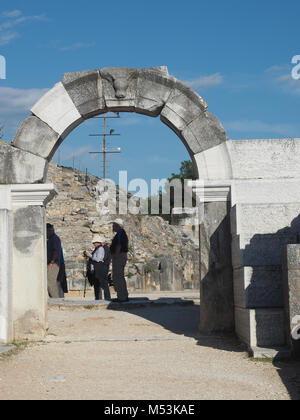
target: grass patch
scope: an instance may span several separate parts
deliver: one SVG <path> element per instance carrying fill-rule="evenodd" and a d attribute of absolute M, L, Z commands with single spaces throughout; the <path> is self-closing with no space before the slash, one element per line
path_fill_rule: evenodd
<path fill-rule="evenodd" d="M 145 266 L 144 267 L 144 273 L 146 274 L 150 273 L 154 271 L 153 268 L 147 265 Z"/>

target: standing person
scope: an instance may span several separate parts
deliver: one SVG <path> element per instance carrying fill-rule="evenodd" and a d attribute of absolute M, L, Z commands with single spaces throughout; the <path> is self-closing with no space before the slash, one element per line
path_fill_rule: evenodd
<path fill-rule="evenodd" d="M 116 233 L 114 238 L 110 249 L 112 257 L 113 279 L 113 283 L 117 293 L 117 297 L 116 302 L 128 302 L 128 292 L 124 272 L 127 261 L 128 247 L 128 238 L 126 233 L 124 229 L 124 225 L 122 219 L 116 219 L 113 223 L 113 232 Z"/>
<path fill-rule="evenodd" d="M 111 260 L 110 251 L 108 247 L 106 246 L 105 241 L 101 239 L 99 235 L 95 235 L 93 239 L 93 244 L 95 248 L 92 254 L 85 250 L 85 256 L 90 258 L 92 267 L 91 268 L 94 274 L 94 282 L 95 300 L 102 300 L 102 288 L 104 291 L 104 296 L 105 300 L 110 301 L 111 297 L 109 288 L 108 283 L 108 277 L 109 267 Z"/>
<path fill-rule="evenodd" d="M 58 276 L 58 282 L 61 287 L 63 292 L 67 294 L 68 292 L 68 288 L 66 271 L 64 255 L 64 251 L 62 247 L 61 249 L 60 258 L 60 270 Z"/>
<path fill-rule="evenodd" d="M 47 226 L 47 271 L 48 289 L 48 293 L 50 298 L 64 298 L 64 292 L 58 277 L 60 270 L 60 262 L 62 250 L 60 238 L 55 234 L 54 226 L 48 223 Z"/>

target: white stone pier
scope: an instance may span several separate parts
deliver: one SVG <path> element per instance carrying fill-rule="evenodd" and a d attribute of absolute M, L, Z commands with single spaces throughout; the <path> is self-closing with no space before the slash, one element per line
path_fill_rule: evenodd
<path fill-rule="evenodd" d="M 53 185 L 37 184 L 30 185 L 8 185 L 0 187 L 0 297 L 0 342 L 7 343 L 14 341 L 31 340 L 39 340 L 44 336 L 47 324 L 47 308 L 46 239 L 45 216 L 45 206 L 57 193 Z"/>

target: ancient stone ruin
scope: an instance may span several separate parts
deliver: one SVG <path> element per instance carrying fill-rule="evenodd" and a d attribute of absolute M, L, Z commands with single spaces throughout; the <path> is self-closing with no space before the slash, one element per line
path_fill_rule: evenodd
<path fill-rule="evenodd" d="M 126 270 L 126 277 L 129 289 L 133 291 L 178 291 L 186 289 L 199 289 L 200 285 L 199 276 L 199 239 L 192 241 L 188 233 L 183 228 L 172 226 L 161 217 L 143 215 L 137 216 L 128 214 L 124 219 L 130 243 L 129 258 Z M 96 177 L 70 168 L 64 168 L 51 164 L 49 168 L 47 182 L 52 183 L 57 187 L 59 194 L 47 207 L 47 221 L 55 225 L 58 234 L 62 240 L 64 249 L 68 281 L 70 291 L 83 291 L 85 284 L 84 273 L 86 264 L 83 255 L 83 251 L 90 248 L 93 234 L 99 232 L 109 245 L 112 239 L 112 226 L 111 222 L 116 216 L 108 213 L 102 216 L 97 207 L 97 185 L 103 181 Z"/>
<path fill-rule="evenodd" d="M 166 66 L 146 69 L 110 68 L 65 74 L 62 80 L 43 96 L 31 110 L 32 114 L 24 121 L 11 143 L 0 141 L 0 341 L 7 343 L 14 340 L 39 339 L 44 336 L 47 324 L 47 303 L 45 249 L 45 207 L 56 194 L 55 185 L 46 183 L 49 163 L 57 149 L 72 130 L 88 118 L 108 112 L 134 112 L 158 118 L 178 135 L 189 152 L 199 178 L 193 185 L 199 200 L 199 211 L 203 216 L 200 221 L 201 281 L 200 329 L 205 332 L 222 331 L 234 331 L 253 353 L 257 348 L 283 348 L 289 343 L 290 323 L 286 323 L 286 313 L 290 313 L 290 305 L 296 309 L 295 299 L 299 300 L 299 280 L 291 275 L 283 276 L 284 271 L 293 272 L 291 259 L 284 265 L 281 257 L 285 247 L 299 242 L 300 189 L 300 139 L 229 140 L 224 129 L 216 117 L 207 112 L 207 104 L 197 93 L 169 74 Z M 286 277 L 295 291 L 292 303 L 290 293 L 283 294 Z"/>

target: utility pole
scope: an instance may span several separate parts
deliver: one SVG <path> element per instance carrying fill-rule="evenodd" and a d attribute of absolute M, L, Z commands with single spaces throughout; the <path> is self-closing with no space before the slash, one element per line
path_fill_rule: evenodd
<path fill-rule="evenodd" d="M 116 113 L 117 116 L 107 116 L 105 113 L 103 117 L 94 117 L 99 119 L 103 119 L 104 123 L 104 129 L 102 134 L 91 134 L 88 136 L 95 137 L 103 137 L 102 150 L 101 152 L 90 152 L 90 154 L 102 154 L 103 156 L 103 178 L 105 181 L 107 174 L 107 155 L 110 154 L 117 154 L 121 153 L 121 149 L 119 147 L 115 150 L 107 150 L 107 137 L 116 136 L 120 136 L 120 134 L 113 134 L 115 133 L 114 129 L 110 130 L 110 133 L 107 133 L 107 119 L 118 119 L 120 118 L 119 113 Z"/>

